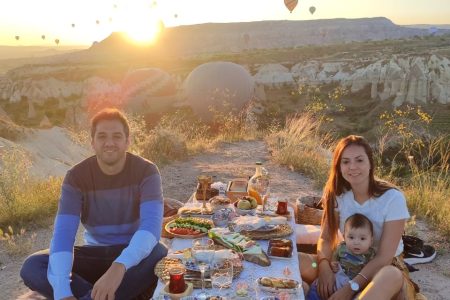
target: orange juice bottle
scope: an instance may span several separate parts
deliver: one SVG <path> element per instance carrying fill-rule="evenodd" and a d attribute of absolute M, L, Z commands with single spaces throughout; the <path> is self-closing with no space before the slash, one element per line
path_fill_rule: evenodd
<path fill-rule="evenodd" d="M 254 197 L 256 200 L 258 205 L 262 205 L 263 203 L 262 204 L 262 199 L 259 193 L 253 188 L 252 189 L 249 185 L 248 192 L 249 196 Z"/>
<path fill-rule="evenodd" d="M 256 162 L 256 168 L 255 173 L 250 179 L 248 183 L 248 187 L 247 191 L 250 196 L 254 197 L 259 205 L 263 205 L 263 198 L 268 191 L 269 183 L 269 175 L 267 170 L 263 167 L 261 162 Z"/>

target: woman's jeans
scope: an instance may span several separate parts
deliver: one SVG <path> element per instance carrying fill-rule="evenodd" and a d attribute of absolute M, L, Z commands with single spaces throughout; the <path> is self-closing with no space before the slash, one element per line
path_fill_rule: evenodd
<path fill-rule="evenodd" d="M 77 299 L 87 300 L 91 299 L 90 295 L 94 284 L 108 269 L 116 258 L 120 255 L 122 251 L 127 245 L 116 245 L 112 246 L 74 246 L 74 259 L 71 277 L 71 286 L 72 292 Z M 137 265 L 127 270 L 121 283 L 116 292 L 116 299 L 120 300 L 125 299 L 132 299 L 138 296 L 150 288 L 155 287 L 158 279 L 154 272 L 154 268 L 157 262 L 167 255 L 167 248 L 159 242 L 153 249 L 149 256 L 144 259 Z M 47 278 L 47 271 L 49 259 L 49 249 L 34 253 L 26 259 L 22 267 L 20 274 L 26 286 L 48 298 L 53 300 L 53 290 Z"/>

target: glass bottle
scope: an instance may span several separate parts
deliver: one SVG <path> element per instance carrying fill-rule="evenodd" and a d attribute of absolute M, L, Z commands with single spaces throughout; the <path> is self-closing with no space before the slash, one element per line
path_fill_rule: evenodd
<path fill-rule="evenodd" d="M 249 179 L 247 192 L 250 196 L 254 197 L 259 205 L 263 205 L 263 200 L 267 193 L 269 188 L 269 172 L 263 167 L 261 162 L 256 162 L 256 167 L 255 174 Z"/>

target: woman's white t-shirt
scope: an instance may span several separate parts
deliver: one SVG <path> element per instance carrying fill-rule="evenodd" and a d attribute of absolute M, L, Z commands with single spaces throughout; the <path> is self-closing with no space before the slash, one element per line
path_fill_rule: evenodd
<path fill-rule="evenodd" d="M 352 190 L 348 191 L 337 197 L 337 202 L 338 204 L 337 211 L 339 211 L 339 228 L 342 233 L 344 232 L 344 224 L 346 219 L 355 213 L 359 213 L 364 215 L 372 222 L 374 231 L 374 248 L 378 249 L 379 244 L 383 228 L 384 222 L 405 219 L 409 219 L 410 215 L 407 208 L 406 199 L 401 191 L 394 189 L 390 189 L 379 197 L 372 197 L 361 205 L 355 200 Z M 395 256 L 400 255 L 403 251 L 403 243 L 401 238 Z"/>

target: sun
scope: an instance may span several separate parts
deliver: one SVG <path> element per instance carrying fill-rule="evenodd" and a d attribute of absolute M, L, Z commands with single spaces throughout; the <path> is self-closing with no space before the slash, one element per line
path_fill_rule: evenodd
<path fill-rule="evenodd" d="M 159 22 L 146 22 L 149 24 L 143 23 L 138 23 L 130 22 L 124 30 L 124 31 L 131 40 L 139 44 L 150 44 L 154 43 L 157 39 L 162 29 Z"/>
<path fill-rule="evenodd" d="M 122 12 L 122 15 L 120 19 L 119 30 L 124 33 L 134 42 L 142 45 L 155 43 L 159 35 L 163 29 L 163 24 L 156 14 L 151 13 L 147 9 L 143 9 L 137 6 L 132 8 L 129 7 L 128 10 Z"/>

